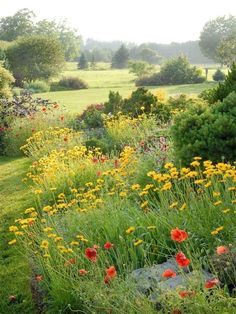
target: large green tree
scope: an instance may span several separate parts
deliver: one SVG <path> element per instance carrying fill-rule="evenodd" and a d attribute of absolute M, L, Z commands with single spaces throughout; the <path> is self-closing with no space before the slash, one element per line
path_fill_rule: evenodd
<path fill-rule="evenodd" d="M 217 62 L 224 63 L 224 59 L 219 52 L 219 48 L 222 44 L 222 42 L 226 43 L 232 36 L 236 31 L 236 16 L 231 16 L 227 17 L 223 16 L 210 21 L 206 23 L 201 33 L 199 45 L 204 55 Z"/>
<path fill-rule="evenodd" d="M 29 37 L 22 37 L 7 49 L 6 54 L 10 69 L 11 69 L 18 85 L 20 85 L 25 81 L 32 81 L 38 79 L 48 79 L 52 76 L 56 75 L 62 70 L 64 63 L 64 58 L 61 46 L 57 39 L 53 37 L 49 37 L 36 35 Z"/>
<path fill-rule="evenodd" d="M 27 9 L 23 9 L 18 11 L 12 16 L 8 16 L 0 19 L 0 40 L 7 41 L 12 41 L 19 37 L 20 36 L 25 36 L 31 34 L 34 30 L 34 24 L 33 20 L 35 17 L 35 13 Z"/>
<path fill-rule="evenodd" d="M 129 55 L 128 49 L 123 45 L 115 52 L 115 53 L 112 59 L 112 68 L 117 68 L 119 69 L 126 68 L 128 63 Z"/>

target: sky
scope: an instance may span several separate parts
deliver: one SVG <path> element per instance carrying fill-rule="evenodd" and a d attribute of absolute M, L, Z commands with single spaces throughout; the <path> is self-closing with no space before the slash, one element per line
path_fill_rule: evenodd
<path fill-rule="evenodd" d="M 68 24 L 77 29 L 84 39 L 89 38 L 106 41 L 117 40 L 136 43 L 149 42 L 163 43 L 178 42 L 182 42 L 190 40 L 197 40 L 204 25 L 208 21 L 222 15 L 236 15 L 236 0 L 134 0 L 32 0 L 0 0 L 0 17 L 12 15 L 18 10 L 24 8 L 28 8 L 34 11 L 39 19 L 68 19 Z"/>

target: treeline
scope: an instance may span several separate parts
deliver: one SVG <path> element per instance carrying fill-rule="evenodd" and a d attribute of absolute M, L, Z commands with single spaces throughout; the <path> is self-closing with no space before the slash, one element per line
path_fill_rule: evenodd
<path fill-rule="evenodd" d="M 155 43 L 146 43 L 138 45 L 131 43 L 125 43 L 121 41 L 113 41 L 109 42 L 99 41 L 89 38 L 85 43 L 83 47 L 84 52 L 88 61 L 103 62 L 111 62 L 115 52 L 124 44 L 129 52 L 129 58 L 133 60 L 142 60 L 153 64 L 157 64 L 161 63 L 164 59 L 168 59 L 183 54 L 188 58 L 191 63 L 197 64 L 201 64 L 212 63 L 214 62 L 203 55 L 200 49 L 199 45 L 199 41 L 190 41 L 182 43 L 159 44 Z"/>

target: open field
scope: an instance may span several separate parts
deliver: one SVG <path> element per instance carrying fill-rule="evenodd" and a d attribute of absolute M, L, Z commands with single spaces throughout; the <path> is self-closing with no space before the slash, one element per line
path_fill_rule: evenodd
<path fill-rule="evenodd" d="M 77 70 L 76 63 L 67 63 L 67 69 L 61 76 L 74 76 L 79 77 L 88 83 L 89 88 L 85 90 L 61 91 L 37 94 L 37 96 L 49 99 L 53 101 L 57 101 L 61 104 L 66 106 L 69 111 L 74 112 L 79 112 L 86 108 L 90 104 L 100 103 L 106 101 L 108 98 L 109 91 L 115 91 L 120 93 L 124 97 L 129 96 L 136 88 L 134 82 L 135 78 L 134 74 L 130 74 L 128 69 L 121 70 L 107 69 L 107 64 L 99 66 L 107 70 Z M 169 95 L 174 95 L 183 93 L 196 95 L 205 89 L 210 88 L 218 84 L 212 81 L 201 84 L 194 84 L 182 85 L 153 87 L 149 87 L 154 93 L 158 89 L 164 90 Z M 210 69 L 208 75 L 210 80 L 216 69 Z"/>

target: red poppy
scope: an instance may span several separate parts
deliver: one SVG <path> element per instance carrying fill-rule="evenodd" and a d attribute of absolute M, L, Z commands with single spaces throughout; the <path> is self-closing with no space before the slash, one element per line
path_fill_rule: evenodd
<path fill-rule="evenodd" d="M 219 280 L 216 278 L 212 278 L 214 279 L 211 279 L 207 281 L 206 282 L 204 286 L 206 287 L 204 288 L 210 289 L 214 287 L 219 284 Z"/>
<path fill-rule="evenodd" d="M 167 269 L 162 273 L 162 277 L 169 278 L 176 277 L 176 272 L 175 272 L 171 269 Z"/>
<path fill-rule="evenodd" d="M 177 242 L 181 242 L 185 241 L 188 237 L 188 233 L 186 231 L 178 229 L 178 228 L 171 230 L 171 238 L 172 240 Z"/>
<path fill-rule="evenodd" d="M 66 267 L 72 264 L 75 264 L 76 263 L 76 259 L 74 258 L 72 258 L 68 260 L 64 263 L 64 267 L 65 265 Z"/>
<path fill-rule="evenodd" d="M 112 266 L 110 267 L 107 269 L 106 270 L 107 277 L 108 275 L 111 279 L 112 278 L 116 277 L 117 273 L 115 268 L 116 267 Z"/>
<path fill-rule="evenodd" d="M 179 296 L 182 298 L 189 297 L 191 297 L 195 295 L 195 293 L 196 292 L 183 290 L 179 292 Z"/>
<path fill-rule="evenodd" d="M 176 261 L 180 267 L 185 267 L 189 265 L 190 264 L 190 260 L 187 258 L 186 257 L 184 253 L 182 252 L 178 252 L 180 253 L 177 253 L 175 257 L 176 259 Z"/>
<path fill-rule="evenodd" d="M 100 158 L 100 162 L 103 163 L 108 159 L 106 156 L 101 156 Z"/>
<path fill-rule="evenodd" d="M 60 119 L 62 121 L 64 121 L 64 116 L 61 116 Z"/>
<path fill-rule="evenodd" d="M 43 276 L 41 275 L 36 275 L 35 278 L 36 281 L 39 282 L 43 280 Z"/>
<path fill-rule="evenodd" d="M 114 245 L 110 242 L 106 242 L 104 245 L 104 248 L 107 249 L 107 250 L 112 248 L 113 246 Z"/>
<path fill-rule="evenodd" d="M 99 178 L 102 174 L 102 172 L 100 171 L 99 172 L 98 170 L 97 175 Z"/>
<path fill-rule="evenodd" d="M 104 283 L 107 284 L 110 282 L 111 279 L 107 274 L 104 278 Z"/>
<path fill-rule="evenodd" d="M 229 248 L 225 246 L 218 246 L 216 250 L 216 253 L 219 255 L 224 254 L 229 252 Z"/>
<path fill-rule="evenodd" d="M 88 271 L 84 269 L 80 269 L 79 272 L 80 275 L 85 275 L 89 272 Z"/>
<path fill-rule="evenodd" d="M 96 262 L 97 260 L 97 250 L 94 248 L 86 248 L 85 252 L 86 258 L 93 262 Z"/>
<path fill-rule="evenodd" d="M 98 163 L 99 160 L 95 157 L 93 157 L 92 160 L 93 163 Z"/>

